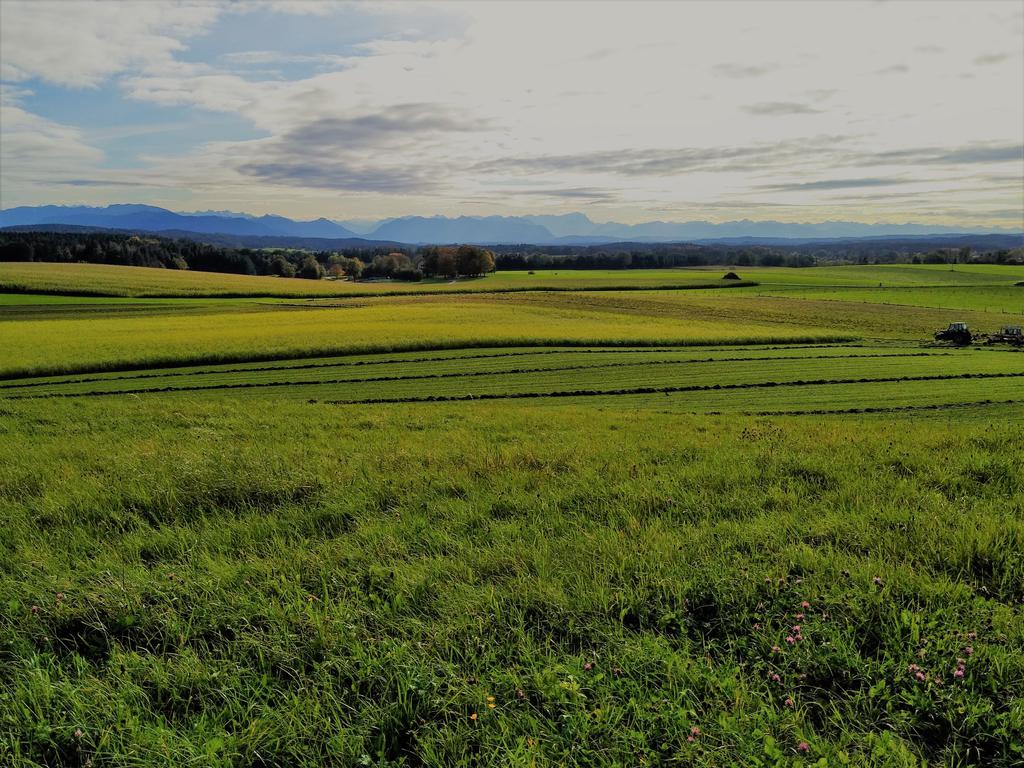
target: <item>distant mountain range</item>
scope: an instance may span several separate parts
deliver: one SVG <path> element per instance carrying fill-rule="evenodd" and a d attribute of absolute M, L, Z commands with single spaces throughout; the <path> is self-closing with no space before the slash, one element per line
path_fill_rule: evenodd
<path fill-rule="evenodd" d="M 18 207 L 0 211 L 0 227 L 64 225 L 151 232 L 182 232 L 244 236 L 342 239 L 355 238 L 411 244 L 452 243 L 566 245 L 596 245 L 615 242 L 688 242 L 727 241 L 754 243 L 796 239 L 813 240 L 878 237 L 911 237 L 941 234 L 1018 234 L 1019 230 L 1000 228 L 953 227 L 915 224 L 865 224 L 853 222 L 792 223 L 744 220 L 719 223 L 703 221 L 677 222 L 657 221 L 631 225 L 614 222 L 595 223 L 584 214 L 518 216 L 402 217 L 379 221 L 359 220 L 337 222 L 322 218 L 310 221 L 298 221 L 275 215 L 256 216 L 228 211 L 175 212 L 156 206 L 126 204 L 103 207 L 61 206 Z"/>
<path fill-rule="evenodd" d="M 295 221 L 284 217 L 269 215 L 257 217 L 226 212 L 178 213 L 154 206 L 127 204 L 97 208 L 81 206 L 60 206 L 20 207 L 0 211 L 0 227 L 14 226 L 59 224 L 114 229 L 152 231 L 180 230 L 205 234 L 217 234 L 340 238 L 356 237 L 355 233 L 336 223 L 323 218 L 311 221 Z"/>

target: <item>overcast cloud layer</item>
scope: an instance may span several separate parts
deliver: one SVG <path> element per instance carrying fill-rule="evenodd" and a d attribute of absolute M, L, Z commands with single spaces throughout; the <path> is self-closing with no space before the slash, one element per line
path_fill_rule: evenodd
<path fill-rule="evenodd" d="M 0 11 L 0 206 L 144 202 L 180 210 L 219 209 L 337 219 L 421 215 L 558 213 L 581 210 L 599 221 L 769 218 L 786 221 L 851 220 L 1024 228 L 1024 11 L 1020 2 L 870 3 L 471 3 L 441 4 L 74 2 L 3 0 Z"/>

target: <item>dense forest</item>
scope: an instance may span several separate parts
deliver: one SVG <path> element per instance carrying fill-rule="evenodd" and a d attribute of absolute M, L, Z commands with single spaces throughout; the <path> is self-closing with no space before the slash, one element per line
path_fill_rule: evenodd
<path fill-rule="evenodd" d="M 703 266 L 771 266 L 806 267 L 822 263 L 1024 263 L 1024 249 L 999 247 L 978 248 L 957 239 L 860 240 L 777 245 L 679 244 L 624 243 L 611 246 L 494 246 L 487 250 L 473 245 L 417 247 L 383 243 L 378 247 L 363 245 L 336 249 L 264 248 L 217 245 L 189 239 L 117 232 L 0 230 L 0 261 L 80 262 L 317 279 L 325 277 L 360 279 L 385 278 L 414 281 L 429 277 L 479 276 L 497 269 L 616 269 Z"/>

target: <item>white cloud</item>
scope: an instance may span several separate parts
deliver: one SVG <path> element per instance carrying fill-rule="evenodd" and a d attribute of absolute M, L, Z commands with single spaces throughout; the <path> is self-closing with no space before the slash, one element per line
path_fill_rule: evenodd
<path fill-rule="evenodd" d="M 5 0 L 0 5 L 0 44 L 3 80 L 19 81 L 34 77 L 56 84 L 74 87 L 94 87 L 111 75 L 132 68 L 144 68 L 166 62 L 184 47 L 183 38 L 200 33 L 216 20 L 224 7 L 214 3 L 176 3 L 128 1 L 116 2 L 70 2 L 58 0 Z"/>
<path fill-rule="evenodd" d="M 220 56 L 219 59 L 229 64 L 242 66 L 289 63 L 329 65 L 342 66 L 352 57 L 324 54 L 313 55 L 297 54 L 285 54 L 277 51 L 261 50 L 252 50 L 227 53 Z"/>
<path fill-rule="evenodd" d="M 718 210 L 723 218 L 742 216 L 751 208 L 778 205 L 780 195 L 800 195 L 799 206 L 826 218 L 912 218 L 914 201 L 881 203 L 866 189 L 853 214 L 827 190 L 830 180 L 902 178 L 911 166 L 922 198 L 947 199 L 950 166 L 976 179 L 978 152 L 997 147 L 998 171 L 1020 178 L 1024 168 L 1006 148 L 1024 137 L 1024 37 L 1001 15 L 1006 5 L 953 4 L 659 3 L 434 4 L 427 8 L 464 17 L 458 35 L 426 37 L 408 34 L 425 11 L 405 4 L 372 5 L 371 12 L 388 18 L 391 31 L 339 52 L 275 50 L 262 41 L 248 50 L 214 53 L 201 64 L 181 60 L 182 49 L 224 12 L 319 17 L 349 8 L 328 3 L 164 4 L 19 4 L 3 2 L 4 40 L 0 63 L 18 83 L 34 77 L 68 85 L 93 85 L 116 74 L 125 97 L 140 102 L 239 115 L 269 135 L 267 139 L 216 142 L 181 157 L 151 157 L 147 178 L 187 190 L 196 207 L 237 207 L 294 214 L 340 216 L 534 211 L 544 201 L 553 212 L 573 210 L 583 201 L 623 220 L 647 219 L 659 206 L 676 212 Z M 310 64 L 291 80 L 246 66 Z M 426 130 L 420 115 L 400 113 L 402 105 L 423 105 L 435 118 Z M 1002 192 L 992 210 L 1020 204 L 1011 190 Z M 971 72 L 987 78 L 985 88 L 959 76 Z M 334 144 L 324 149 L 325 127 L 335 131 Z M 934 44 L 950 38 L 958 43 L 945 50 Z M 374 115 L 392 115 L 391 122 L 367 120 Z"/>
<path fill-rule="evenodd" d="M 0 144 L 1 192 L 20 182 L 38 183 L 44 181 L 64 178 L 68 175 L 90 170 L 103 160 L 103 153 L 85 143 L 76 128 L 46 120 L 23 109 L 11 101 L 5 99 L 0 105 L 0 125 L 4 126 Z"/>

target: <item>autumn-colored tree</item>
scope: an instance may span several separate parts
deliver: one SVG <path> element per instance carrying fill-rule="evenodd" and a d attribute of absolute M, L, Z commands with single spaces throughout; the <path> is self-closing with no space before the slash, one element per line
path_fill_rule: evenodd
<path fill-rule="evenodd" d="M 445 277 L 456 278 L 459 272 L 458 254 L 453 248 L 441 248 L 437 258 L 437 274 Z"/>

